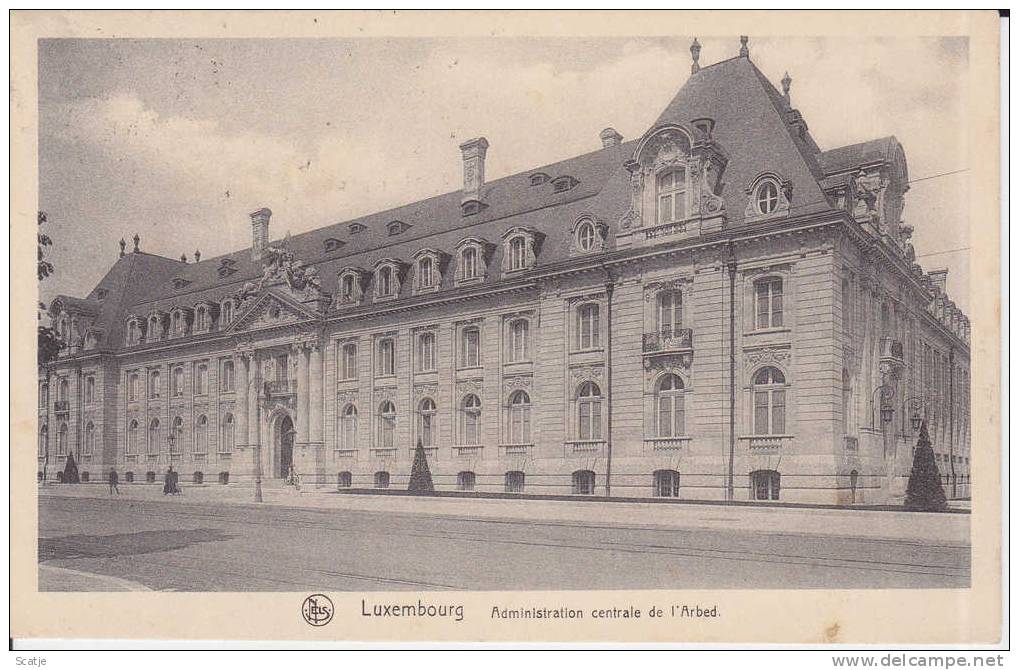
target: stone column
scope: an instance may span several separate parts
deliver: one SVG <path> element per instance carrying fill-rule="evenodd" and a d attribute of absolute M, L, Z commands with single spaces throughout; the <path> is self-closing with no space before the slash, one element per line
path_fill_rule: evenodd
<path fill-rule="evenodd" d="M 297 395 L 297 416 L 298 420 L 296 442 L 302 444 L 307 444 L 309 440 L 309 375 L 308 346 L 304 343 L 300 343 L 297 348 L 298 362 Z"/>
<path fill-rule="evenodd" d="M 259 371 L 259 358 L 257 352 L 252 352 L 248 354 L 249 366 L 249 373 L 248 410 L 248 445 L 252 446 L 260 444 L 260 425 L 258 409 L 259 397 L 261 391 L 260 384 L 262 381 Z"/>
<path fill-rule="evenodd" d="M 310 348 L 310 361 L 309 398 L 308 396 L 310 425 L 309 432 L 309 441 L 319 446 L 323 440 L 323 373 L 321 345 L 317 342 L 313 342 Z"/>
<path fill-rule="evenodd" d="M 248 359 L 246 355 L 239 354 L 234 356 L 235 380 L 234 390 L 235 400 L 234 407 L 235 413 L 234 438 L 235 446 L 246 446 L 248 434 L 248 400 L 249 386 Z"/>

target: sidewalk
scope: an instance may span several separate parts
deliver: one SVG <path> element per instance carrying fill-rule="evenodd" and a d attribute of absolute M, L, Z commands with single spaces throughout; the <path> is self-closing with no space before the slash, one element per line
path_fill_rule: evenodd
<path fill-rule="evenodd" d="M 85 592 L 94 592 L 150 591 L 151 589 L 139 583 L 114 577 L 84 572 L 40 563 L 38 567 L 38 591 Z"/>
<path fill-rule="evenodd" d="M 883 539 L 943 545 L 970 546 L 970 514 L 933 514 L 855 509 L 806 508 L 759 506 L 727 506 L 723 504 L 664 504 L 633 502 L 572 501 L 342 494 L 326 489 L 306 489 L 300 492 L 286 488 L 264 490 L 262 506 L 344 511 L 383 512 L 505 521 L 626 527 L 661 527 L 665 529 L 736 530 L 756 532 Z M 186 487 L 183 496 L 165 497 L 158 486 L 124 486 L 118 500 L 162 501 L 169 505 L 210 504 L 253 505 L 253 488 L 211 485 Z M 40 489 L 40 497 L 75 497 L 110 498 L 104 486 L 53 486 Z"/>

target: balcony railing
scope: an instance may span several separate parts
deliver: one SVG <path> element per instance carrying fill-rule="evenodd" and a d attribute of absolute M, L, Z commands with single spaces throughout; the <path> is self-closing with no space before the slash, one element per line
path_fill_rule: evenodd
<path fill-rule="evenodd" d="M 480 456 L 483 450 L 483 446 L 479 445 L 468 445 L 464 446 L 453 446 L 453 454 L 458 457 L 476 457 Z"/>
<path fill-rule="evenodd" d="M 375 457 L 395 457 L 397 454 L 397 447 L 390 447 L 388 448 L 374 448 L 370 449 L 371 455 Z"/>
<path fill-rule="evenodd" d="M 846 435 L 844 439 L 845 443 L 845 451 L 848 453 L 854 453 L 858 452 L 858 438 L 854 436 L 850 436 Z"/>
<path fill-rule="evenodd" d="M 882 360 L 886 360 L 894 362 L 902 363 L 904 358 L 903 353 L 903 346 L 902 342 L 888 337 L 883 337 L 880 341 L 880 355 Z"/>
<path fill-rule="evenodd" d="M 684 437 L 670 437 L 648 438 L 644 441 L 646 449 L 659 452 L 677 452 L 686 450 L 689 448 L 692 438 L 683 436 Z"/>
<path fill-rule="evenodd" d="M 504 444 L 499 446 L 500 456 L 509 456 L 528 455 L 533 448 L 533 444 L 527 443 L 521 444 Z"/>
<path fill-rule="evenodd" d="M 425 452 L 426 458 L 433 458 L 437 456 L 439 451 L 438 447 L 432 446 L 428 446 L 426 447 L 422 447 L 423 451 Z M 417 447 L 409 449 L 412 459 L 414 455 Z"/>
<path fill-rule="evenodd" d="M 297 390 L 297 379 L 278 379 L 276 380 L 270 380 L 268 384 L 270 392 L 274 394 L 294 394 Z"/>
<path fill-rule="evenodd" d="M 643 353 L 650 353 L 692 350 L 692 328 L 663 328 L 657 331 L 643 334 Z"/>
<path fill-rule="evenodd" d="M 54 403 L 54 408 L 55 412 L 60 413 L 65 413 L 69 412 L 69 401 L 65 400 L 59 400 Z"/>
<path fill-rule="evenodd" d="M 762 435 L 758 436 L 744 436 L 739 438 L 742 442 L 746 444 L 748 450 L 752 455 L 767 454 L 779 454 L 782 450 L 783 444 L 792 440 L 792 436 L 788 435 Z"/>
<path fill-rule="evenodd" d="M 336 449 L 335 454 L 337 458 L 355 458 L 357 453 L 357 449 Z"/>
<path fill-rule="evenodd" d="M 592 455 L 599 456 L 603 454 L 606 442 L 603 440 L 572 440 L 565 443 L 565 454 L 568 456 L 575 456 Z"/>

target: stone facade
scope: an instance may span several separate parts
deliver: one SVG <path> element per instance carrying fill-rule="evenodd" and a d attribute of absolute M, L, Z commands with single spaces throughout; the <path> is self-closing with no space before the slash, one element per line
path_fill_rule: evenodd
<path fill-rule="evenodd" d="M 283 478 L 292 467 L 307 485 L 406 488 L 416 442 L 423 442 L 437 489 L 499 492 L 839 503 L 896 501 L 904 492 L 919 420 L 926 420 L 950 497 L 969 496 L 969 324 L 944 292 L 944 275 L 921 270 L 900 217 L 908 184 L 904 153 L 894 138 L 821 152 L 801 117 L 773 87 L 746 56 L 697 69 L 655 125 L 639 141 L 624 143 L 615 131 L 602 132 L 602 150 L 536 171 L 485 183 L 485 138 L 464 144 L 464 191 L 271 243 L 268 208 L 254 212 L 252 249 L 187 264 L 136 251 L 124 254 L 88 298 L 55 298 L 50 313 L 68 345 L 40 374 L 40 472 L 53 479 L 71 451 L 94 482 L 116 468 L 122 482 L 159 479 L 170 464 L 188 481 L 250 485 L 258 461 L 264 478 Z M 743 114 L 713 101 L 734 86 L 748 101 Z"/>

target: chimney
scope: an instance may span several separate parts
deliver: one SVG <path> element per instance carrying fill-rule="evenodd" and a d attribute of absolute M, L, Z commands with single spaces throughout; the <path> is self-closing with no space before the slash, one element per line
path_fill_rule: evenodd
<path fill-rule="evenodd" d="M 600 139 L 601 139 L 603 148 L 618 146 L 621 144 L 623 137 L 615 129 L 608 127 L 603 130 L 599 135 Z"/>
<path fill-rule="evenodd" d="M 252 256 L 253 260 L 260 260 L 263 252 L 268 243 L 269 229 L 269 223 L 272 213 L 270 209 L 266 208 L 262 208 L 249 215 L 252 223 Z"/>
<path fill-rule="evenodd" d="M 199 249 L 194 252 L 195 263 L 201 262 L 200 261 L 201 257 L 201 253 Z"/>
<path fill-rule="evenodd" d="M 932 282 L 941 294 L 946 294 L 948 268 L 945 269 L 940 269 L 929 271 L 928 274 Z"/>
<path fill-rule="evenodd" d="M 460 145 L 463 163 L 463 177 L 464 183 L 462 200 L 465 202 L 471 200 L 481 200 L 481 190 L 485 182 L 485 159 L 489 143 L 484 137 L 480 137 L 466 141 Z"/>

